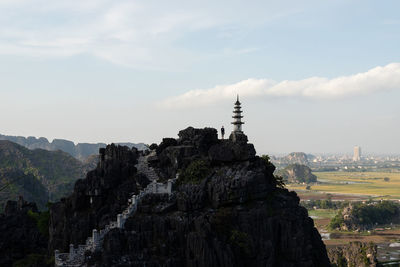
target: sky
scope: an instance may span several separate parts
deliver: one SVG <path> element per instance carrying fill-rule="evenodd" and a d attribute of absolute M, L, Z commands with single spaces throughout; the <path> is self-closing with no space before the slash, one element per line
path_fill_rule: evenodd
<path fill-rule="evenodd" d="M 75 142 L 130 142 L 159 143 L 163 137 L 177 137 L 177 133 L 188 126 L 220 128 L 223 124 L 229 133 L 231 127 L 233 104 L 238 93 L 242 104 L 244 119 L 243 129 L 259 154 L 273 154 L 300 151 L 311 153 L 351 153 L 355 145 L 362 146 L 363 153 L 400 154 L 400 2 L 395 0 L 373 1 L 368 0 L 240 1 L 179 1 L 89 0 L 85 1 L 63 0 L 0 0 L 0 134 L 69 139 Z"/>

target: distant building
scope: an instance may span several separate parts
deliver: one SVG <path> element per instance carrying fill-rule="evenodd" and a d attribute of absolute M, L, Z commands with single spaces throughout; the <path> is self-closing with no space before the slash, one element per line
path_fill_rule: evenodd
<path fill-rule="evenodd" d="M 354 147 L 353 161 L 360 161 L 361 157 L 361 147 L 357 146 Z"/>

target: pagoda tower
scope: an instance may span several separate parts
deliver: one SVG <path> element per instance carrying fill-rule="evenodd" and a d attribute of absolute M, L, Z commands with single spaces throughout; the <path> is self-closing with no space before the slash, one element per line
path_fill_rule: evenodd
<path fill-rule="evenodd" d="M 242 113 L 241 108 L 241 104 L 239 101 L 239 97 L 237 94 L 237 100 L 234 104 L 234 109 L 232 118 L 235 120 L 230 124 L 233 124 L 233 132 L 231 133 L 243 133 L 242 130 L 242 124 L 244 124 L 245 123 L 240 120 L 244 117 L 240 114 Z"/>

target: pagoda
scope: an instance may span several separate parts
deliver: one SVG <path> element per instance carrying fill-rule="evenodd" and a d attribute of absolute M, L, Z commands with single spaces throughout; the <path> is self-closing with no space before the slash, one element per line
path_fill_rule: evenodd
<path fill-rule="evenodd" d="M 241 109 L 241 104 L 239 100 L 239 96 L 237 94 L 237 99 L 235 103 L 234 104 L 234 109 L 232 118 L 235 120 L 230 124 L 233 124 L 233 130 L 230 135 L 229 139 L 232 141 L 236 143 L 247 143 L 248 140 L 246 135 L 243 133 L 242 128 L 242 124 L 244 124 L 241 119 L 243 118 Z"/>
<path fill-rule="evenodd" d="M 234 109 L 232 118 L 235 120 L 230 124 L 233 124 L 233 132 L 239 133 L 243 133 L 242 130 L 242 124 L 244 124 L 245 123 L 240 120 L 244 117 L 240 114 L 242 113 L 241 108 L 241 104 L 239 101 L 239 97 L 237 94 L 237 100 L 234 104 Z"/>

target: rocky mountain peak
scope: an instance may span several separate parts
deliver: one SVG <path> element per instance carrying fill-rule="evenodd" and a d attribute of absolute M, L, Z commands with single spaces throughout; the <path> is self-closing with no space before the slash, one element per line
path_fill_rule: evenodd
<path fill-rule="evenodd" d="M 171 192 L 162 194 L 146 190 L 146 194 L 141 193 L 136 212 L 126 219 L 124 227 L 113 228 L 105 234 L 100 249 L 86 253 L 86 264 L 100 266 L 283 266 L 330 266 L 325 247 L 319 234 L 305 208 L 299 206 L 299 199 L 295 193 L 279 187 L 273 174 L 275 167 L 256 155 L 254 145 L 247 143 L 247 137 L 241 135 L 240 140 L 221 140 L 217 138 L 217 130 L 210 128 L 198 129 L 189 127 L 179 132 L 178 139 L 164 138 L 160 144 L 150 146 L 154 150 L 145 155 L 125 147 L 111 145 L 100 151 L 101 160 L 96 169 L 88 173 L 87 178 L 76 183 L 74 193 L 61 202 L 54 204 L 51 210 L 50 241 L 50 248 L 66 252 L 70 244 L 83 244 L 94 228 L 101 229 L 127 207 L 128 200 L 155 179 L 160 183 L 176 178 Z"/>

